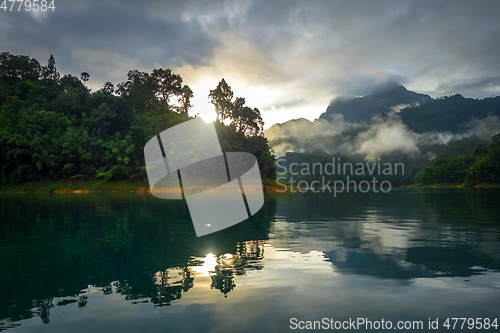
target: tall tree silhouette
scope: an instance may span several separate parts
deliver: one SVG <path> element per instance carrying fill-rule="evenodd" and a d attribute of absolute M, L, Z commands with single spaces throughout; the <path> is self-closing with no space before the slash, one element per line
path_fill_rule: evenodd
<path fill-rule="evenodd" d="M 177 96 L 181 95 L 182 91 L 182 83 L 183 81 L 180 75 L 172 73 L 171 69 L 165 69 L 162 68 L 158 69 L 154 69 L 151 76 L 155 84 L 156 84 L 155 95 L 160 102 L 162 119 L 163 129 L 166 129 L 165 114 L 168 109 L 170 109 L 169 103 L 171 96 Z"/>
<path fill-rule="evenodd" d="M 214 90 L 210 90 L 209 97 L 211 103 L 215 106 L 215 110 L 217 114 L 217 119 L 223 123 L 225 119 L 231 117 L 233 106 L 232 99 L 234 94 L 231 88 L 227 83 L 223 77 L 222 79 Z"/>
<path fill-rule="evenodd" d="M 182 94 L 180 100 L 181 105 L 178 107 L 180 115 L 181 114 L 187 118 L 189 109 L 194 105 L 191 104 L 191 100 L 193 97 L 193 93 L 189 86 L 185 85 L 184 85 L 182 89 Z"/>
<path fill-rule="evenodd" d="M 60 75 L 56 68 L 54 56 L 51 54 L 48 61 L 47 66 L 45 66 L 42 70 L 42 75 L 44 79 L 46 79 L 50 80 L 57 81 L 60 79 Z"/>
<path fill-rule="evenodd" d="M 115 90 L 114 85 L 109 81 L 108 81 L 104 83 L 103 88 L 100 89 L 100 91 L 106 93 L 110 93 L 112 94 Z"/>
<path fill-rule="evenodd" d="M 89 80 L 90 76 L 91 75 L 87 72 L 82 72 L 81 75 L 81 79 L 84 83 L 85 88 L 86 86 L 85 82 L 87 82 Z"/>

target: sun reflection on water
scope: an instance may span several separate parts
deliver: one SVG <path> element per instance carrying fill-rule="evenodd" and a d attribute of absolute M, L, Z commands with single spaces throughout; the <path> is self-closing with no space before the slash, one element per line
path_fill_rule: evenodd
<path fill-rule="evenodd" d="M 208 277 L 214 274 L 215 270 L 215 268 L 218 264 L 217 260 L 217 256 L 211 253 L 209 253 L 203 258 L 196 259 L 202 264 L 193 266 L 189 267 L 200 276 L 204 276 Z"/>

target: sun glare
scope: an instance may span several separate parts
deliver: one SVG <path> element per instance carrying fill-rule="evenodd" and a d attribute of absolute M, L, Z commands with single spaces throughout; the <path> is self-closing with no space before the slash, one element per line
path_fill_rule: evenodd
<path fill-rule="evenodd" d="M 193 271 L 197 272 L 195 273 L 200 273 L 201 276 L 210 276 L 212 272 L 214 272 L 217 265 L 217 258 L 214 254 L 210 253 L 209 253 L 201 260 L 203 260 L 203 264 L 196 266 L 191 267 Z"/>
<path fill-rule="evenodd" d="M 271 88 L 265 85 L 255 86 L 251 85 L 240 79 L 227 76 L 225 79 L 231 87 L 234 93 L 234 97 L 244 97 L 246 101 L 246 105 L 252 108 L 258 108 L 261 112 L 262 117 L 265 123 L 264 129 L 270 128 L 273 124 L 283 122 L 292 119 L 304 117 L 312 121 L 324 111 L 324 105 L 328 104 L 329 100 L 322 100 L 312 105 L 305 106 L 301 105 L 292 106 L 283 104 L 298 99 L 292 92 Z M 192 107 L 188 113 L 192 116 L 196 116 L 200 117 L 207 123 L 215 121 L 217 116 L 214 107 L 209 101 L 208 97 L 210 90 L 215 89 L 221 78 L 210 75 L 205 77 L 199 76 L 192 77 L 190 86 L 193 91 Z"/>

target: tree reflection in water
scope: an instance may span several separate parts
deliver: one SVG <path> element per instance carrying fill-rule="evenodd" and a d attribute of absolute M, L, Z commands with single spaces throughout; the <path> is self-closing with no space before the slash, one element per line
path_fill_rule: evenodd
<path fill-rule="evenodd" d="M 46 324 L 50 322 L 49 315 L 50 317 L 50 309 L 54 307 L 53 300 L 53 298 L 49 298 L 51 299 L 46 299 L 38 301 L 34 301 L 32 313 L 37 316 L 41 319 L 43 323 L 47 323 Z"/>
<path fill-rule="evenodd" d="M 263 259 L 264 253 L 264 241 L 248 241 L 238 243 L 236 254 L 226 254 L 217 258 L 217 264 L 211 278 L 212 279 L 211 288 L 220 290 L 226 298 L 228 293 L 233 290 L 236 286 L 234 282 L 234 274 L 238 275 L 242 275 L 249 270 L 261 269 L 262 265 L 259 260 Z"/>
<path fill-rule="evenodd" d="M 211 253 L 207 254 L 204 258 L 194 257 L 183 267 L 174 267 L 152 274 L 151 293 L 135 293 L 133 286 L 129 285 L 127 281 L 116 281 L 112 283 L 116 293 L 126 295 L 125 299 L 135 304 L 152 302 L 155 306 L 168 306 L 172 304 L 172 301 L 180 299 L 183 293 L 187 292 L 193 287 L 196 274 L 210 276 L 211 280 L 210 288 L 220 290 L 225 296 L 236 287 L 234 280 L 234 275 L 244 275 L 246 271 L 262 269 L 262 265 L 259 261 L 264 257 L 264 241 L 245 241 L 243 242 L 238 242 L 235 253 L 227 253 L 223 255 L 217 256 Z M 106 295 L 113 293 L 111 285 L 102 288 L 103 293 Z"/>
<path fill-rule="evenodd" d="M 183 267 L 172 267 L 153 273 L 147 273 L 149 284 L 145 285 L 129 283 L 129 281 L 115 281 L 98 289 L 105 295 L 118 294 L 125 296 L 125 300 L 135 304 L 153 303 L 155 307 L 170 306 L 173 301 L 181 299 L 183 293 L 188 292 L 194 285 L 196 275 L 203 276 L 209 276 L 211 280 L 210 289 L 217 289 L 226 297 L 236 286 L 234 276 L 244 275 L 248 270 L 259 270 L 263 267 L 260 261 L 264 256 L 264 241 L 244 241 L 237 244 L 235 253 L 228 253 L 218 256 L 210 253 L 203 257 L 194 257 Z M 50 309 L 54 307 L 54 298 L 33 301 L 32 315 L 40 317 L 43 323 L 49 323 Z M 64 306 L 76 302 L 78 307 L 85 307 L 89 301 L 85 290 L 74 298 L 66 298 L 56 303 L 57 306 Z M 91 288 L 96 286 L 88 286 Z"/>
<path fill-rule="evenodd" d="M 3 196 L 0 205 L 0 271 L 10 274 L 0 274 L 0 330 L 16 326 L 18 322 L 35 316 L 41 318 L 42 322 L 49 323 L 50 311 L 57 306 L 85 307 L 94 301 L 91 293 L 100 292 L 104 295 L 123 295 L 125 300 L 133 304 L 152 303 L 156 307 L 167 306 L 178 300 L 197 283 L 206 285 L 207 290 L 217 289 L 226 295 L 235 287 L 234 276 L 245 274 L 245 270 L 262 268 L 256 261 L 262 259 L 264 240 L 268 239 L 269 230 L 276 211 L 276 202 L 273 198 L 256 214 L 245 222 L 211 235 L 197 239 L 185 202 L 158 200 L 149 196 L 125 193 L 78 196 L 67 195 L 55 196 L 33 195 Z"/>
<path fill-rule="evenodd" d="M 267 266 L 273 269 L 279 262 L 273 261 L 274 249 L 284 249 L 291 254 L 317 252 L 335 267 L 336 274 L 374 277 L 408 283 L 420 278 L 467 277 L 498 271 L 500 267 L 498 235 L 499 190 L 464 189 L 435 191 L 422 189 L 394 191 L 383 196 L 355 194 L 337 197 L 327 194 L 320 196 L 304 194 L 276 196 L 268 195 L 263 209 L 249 220 L 214 234 L 196 238 L 186 205 L 178 202 L 156 202 L 146 196 L 128 195 L 108 197 L 104 195 L 74 196 L 7 196 L 0 199 L 0 272 L 9 272 L 0 276 L 0 330 L 17 326 L 22 320 L 37 316 L 44 323 L 49 323 L 49 317 L 55 315 L 54 307 L 67 305 L 76 311 L 103 300 L 95 294 L 109 295 L 133 304 L 147 303 L 150 308 L 181 304 L 182 295 L 196 286 L 201 295 L 193 295 L 195 299 L 210 294 L 223 300 L 223 296 L 235 300 L 238 292 L 243 291 L 238 278 L 250 270 L 263 270 L 264 244 L 269 247 Z M 301 269 L 303 262 L 285 259 Z"/>

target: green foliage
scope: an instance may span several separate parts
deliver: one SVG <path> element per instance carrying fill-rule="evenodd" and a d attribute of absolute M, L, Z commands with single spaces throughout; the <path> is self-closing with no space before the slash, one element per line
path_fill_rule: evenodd
<path fill-rule="evenodd" d="M 471 185 L 482 182 L 492 182 L 496 183 L 500 182 L 500 142 L 498 134 L 493 137 L 493 142 L 488 146 L 479 145 L 475 147 L 471 153 L 452 157 L 443 157 L 436 159 L 418 173 L 415 178 L 416 182 L 424 184 L 445 183 L 464 183 L 464 185 Z"/>
<path fill-rule="evenodd" d="M 262 178 L 274 179 L 276 178 L 275 157 L 272 153 L 267 139 L 263 135 L 259 135 L 247 137 L 241 132 L 235 131 L 233 126 L 224 124 L 220 122 L 216 122 L 215 125 L 221 146 L 222 150 L 226 152 L 246 152 L 251 153 L 256 156 L 259 166 Z"/>
<path fill-rule="evenodd" d="M 168 109 L 170 109 L 170 98 L 173 96 L 180 96 L 182 93 L 182 79 L 180 75 L 172 73 L 170 69 L 165 69 L 161 68 L 159 69 L 154 69 L 150 76 L 154 83 L 154 93 L 160 104 L 161 115 L 162 119 L 163 129 L 168 128 L 166 124 L 165 115 Z"/>
<path fill-rule="evenodd" d="M 433 162 L 418 173 L 416 177 L 417 182 L 424 184 L 430 184 L 442 182 L 449 183 L 461 183 L 467 175 L 469 169 L 474 162 L 473 158 L 469 156 L 457 156 L 455 157 L 445 157 L 434 160 Z"/>
<path fill-rule="evenodd" d="M 157 69 L 149 73 L 130 70 L 127 81 L 118 85 L 116 91 L 112 82 L 106 82 L 102 89 L 92 93 L 84 85 L 91 75 L 86 72 L 81 73 L 81 79 L 71 75 L 60 76 L 55 67 L 55 59 L 51 56 L 46 67 L 42 68 L 36 60 L 26 56 L 16 56 L 5 52 L 0 54 L 0 158 L 2 162 L 0 169 L 0 183 L 7 184 L 59 179 L 100 180 L 125 180 L 142 181 L 146 179 L 143 151 L 143 147 L 150 138 L 162 131 L 192 118 L 188 116 L 193 92 L 187 85 L 182 86 L 182 78 L 167 69 Z M 228 126 L 218 123 L 217 128 L 224 151 L 237 151 L 252 152 L 257 158 L 264 177 L 275 178 L 274 157 L 271 153 L 266 139 L 259 134 L 262 126 L 259 112 L 251 110 L 254 124 L 242 118 Z M 179 105 L 171 104 L 171 96 L 179 96 Z"/>
<path fill-rule="evenodd" d="M 11 88 L 15 88 L 18 83 L 28 80 L 32 82 L 35 82 L 39 80 L 41 72 L 41 67 L 38 61 L 28 56 L 16 56 L 6 52 L 0 53 L 0 79 L 8 84 Z"/>

